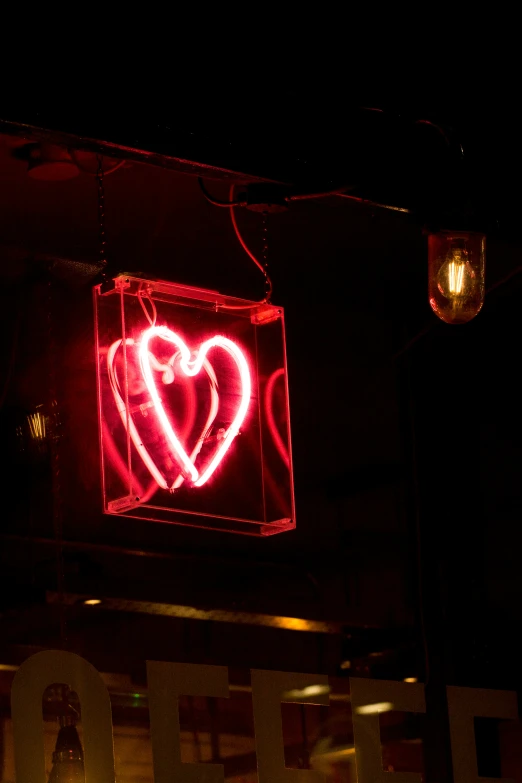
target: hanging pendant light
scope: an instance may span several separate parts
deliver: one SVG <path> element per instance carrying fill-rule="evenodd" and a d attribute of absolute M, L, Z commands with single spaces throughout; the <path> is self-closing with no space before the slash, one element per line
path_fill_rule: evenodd
<path fill-rule="evenodd" d="M 429 286 L 429 300 L 431 308 L 439 318 L 447 323 L 456 324 L 468 322 L 478 314 L 484 302 L 485 286 L 485 235 L 479 233 L 467 232 L 440 231 L 428 235 Z"/>

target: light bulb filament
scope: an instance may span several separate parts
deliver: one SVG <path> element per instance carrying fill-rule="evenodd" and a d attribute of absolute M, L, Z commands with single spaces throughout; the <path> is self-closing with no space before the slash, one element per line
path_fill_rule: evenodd
<path fill-rule="evenodd" d="M 465 264 L 462 262 L 451 261 L 448 267 L 448 286 L 450 294 L 457 296 L 461 295 L 463 291 L 464 285 Z"/>

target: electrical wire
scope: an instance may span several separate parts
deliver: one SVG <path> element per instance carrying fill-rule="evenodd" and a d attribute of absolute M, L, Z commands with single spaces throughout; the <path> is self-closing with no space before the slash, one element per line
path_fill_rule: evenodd
<path fill-rule="evenodd" d="M 442 127 L 428 120 L 416 120 L 414 124 L 418 124 L 430 126 L 437 130 L 444 140 L 447 146 L 451 148 L 451 142 L 447 134 Z M 462 155 L 463 153 L 462 145 L 459 145 Z"/>
<path fill-rule="evenodd" d="M 68 147 L 68 152 L 70 156 L 79 170 L 83 172 L 92 175 L 97 173 L 86 167 L 80 162 L 74 149 Z M 109 175 L 113 173 L 120 168 L 126 163 L 126 160 L 120 160 L 113 166 L 103 170 L 103 175 Z M 103 161 L 103 156 L 97 154 L 96 159 L 101 158 Z"/>
<path fill-rule="evenodd" d="M 288 203 L 296 201 L 309 200 L 341 195 L 350 188 L 347 186 L 342 186 L 326 191 L 299 193 L 292 194 L 284 197 L 284 201 Z M 198 178 L 198 182 L 201 190 L 206 200 L 214 206 L 226 208 L 237 207 L 244 207 L 248 206 L 248 200 L 235 200 L 225 201 L 217 199 L 211 195 L 206 189 L 202 178 Z"/>
<path fill-rule="evenodd" d="M 452 147 L 452 142 L 448 134 L 443 127 L 429 120 L 423 119 L 414 120 L 414 124 L 421 124 L 433 127 L 443 138 L 445 142 L 448 147 Z M 364 111 L 368 111 L 382 113 L 386 113 L 382 108 L 370 107 L 360 107 Z M 461 155 L 464 155 L 464 151 L 462 143 L 457 142 Z"/>
<path fill-rule="evenodd" d="M 432 322 L 428 324 L 401 347 L 391 358 L 392 362 L 398 359 L 417 343 L 423 337 L 437 324 Z"/>
<path fill-rule="evenodd" d="M 450 149 L 456 145 L 462 158 L 464 155 L 464 148 L 462 142 L 457 139 L 453 142 L 449 134 L 445 131 L 443 127 L 429 120 L 420 119 L 422 120 L 416 120 L 415 124 L 421 124 L 433 127 L 443 138 L 448 148 Z"/>
<path fill-rule="evenodd" d="M 261 302 L 269 302 L 273 289 L 271 280 L 268 275 L 265 267 L 257 258 L 247 245 L 240 232 L 234 210 L 237 207 L 246 207 L 248 202 L 244 200 L 234 200 L 234 184 L 230 189 L 229 201 L 218 200 L 210 195 L 206 189 L 202 178 L 197 177 L 201 191 L 208 202 L 218 207 L 229 208 L 230 210 L 232 224 L 238 240 L 245 252 L 264 275 L 267 283 L 267 295 Z M 365 205 L 410 214 L 412 210 L 405 208 L 376 202 L 346 193 L 347 185 L 332 190 L 317 192 L 288 195 L 284 200 L 289 203 L 299 201 L 336 196 L 353 200 Z M 228 307 L 225 309 L 244 309 L 244 306 Z"/>
<path fill-rule="evenodd" d="M 247 206 L 247 200 L 234 200 L 234 185 L 230 186 L 229 200 L 225 201 L 212 197 L 206 189 L 202 178 L 198 177 L 198 184 L 206 200 L 214 206 L 230 209 L 231 222 L 238 241 L 245 252 L 263 274 L 265 278 L 266 288 L 266 296 L 258 303 L 269 303 L 272 295 L 273 285 L 267 271 L 266 264 L 261 263 L 245 242 L 239 229 L 234 209 Z M 386 209 L 411 215 L 411 209 L 376 202 L 347 193 L 347 185 L 333 190 L 320 192 L 296 194 L 286 196 L 284 200 L 290 202 L 335 196 L 349 199 L 368 206 Z M 233 306 L 220 305 L 221 309 L 234 310 L 241 310 L 248 309 L 248 305 Z"/>
<path fill-rule="evenodd" d="M 234 185 L 230 187 L 229 202 L 219 202 L 218 206 L 229 206 L 232 224 L 237 238 L 243 249 L 265 277 L 267 292 L 265 298 L 259 303 L 268 303 L 271 297 L 273 288 L 272 283 L 266 268 L 258 259 L 250 249 L 241 235 L 234 210 L 238 206 L 245 206 L 246 202 L 234 201 Z M 285 201 L 293 201 L 309 199 L 332 196 L 347 198 L 368 206 L 382 208 L 408 214 L 412 214 L 410 209 L 379 203 L 349 194 L 345 192 L 346 187 L 330 191 L 312 194 L 303 194 L 286 197 Z M 245 309 L 245 306 L 221 306 L 225 309 Z M 202 187 L 203 192 L 205 193 L 204 187 Z M 199 185 L 202 186 L 201 180 Z"/>
<path fill-rule="evenodd" d="M 198 177 L 198 183 L 203 194 L 206 200 L 213 205 L 219 207 L 225 208 L 229 208 L 248 205 L 246 201 L 230 201 L 226 202 L 212 197 L 206 189 L 202 178 Z M 234 191 L 232 187 L 231 192 Z"/>
<path fill-rule="evenodd" d="M 204 185 L 203 179 L 198 177 L 198 182 L 201 190 L 206 200 L 214 206 L 228 208 L 230 211 L 231 220 L 234 231 L 239 242 L 244 251 L 263 274 L 265 278 L 266 292 L 265 297 L 257 303 L 261 304 L 269 303 L 271 298 L 273 288 L 271 280 L 266 269 L 266 264 L 261 263 L 247 245 L 240 232 L 234 210 L 237 207 L 246 207 L 247 201 L 234 200 L 234 184 L 231 185 L 229 195 L 229 201 L 218 200 L 210 196 Z M 250 308 L 252 305 L 221 305 L 220 303 L 219 308 L 229 310 L 244 310 Z"/>
<path fill-rule="evenodd" d="M 246 244 L 240 233 L 237 222 L 234 210 L 235 203 L 231 203 L 230 210 L 232 224 L 237 237 L 243 249 L 264 275 L 265 273 L 265 269 L 263 265 L 256 257 Z M 233 196 L 234 186 L 231 186 L 230 193 L 231 197 Z"/>
<path fill-rule="evenodd" d="M 138 291 L 138 298 L 143 311 L 145 315 L 151 326 L 155 326 L 157 318 L 157 312 L 156 307 L 152 299 L 148 290 L 142 289 Z M 148 311 L 145 305 L 143 297 L 146 297 L 150 303 L 152 310 L 152 316 Z"/>
<path fill-rule="evenodd" d="M 234 210 L 234 206 L 230 206 L 231 222 L 240 245 L 250 258 L 263 274 L 265 278 L 266 288 L 266 294 L 264 298 L 256 303 L 261 304 L 269 303 L 270 301 L 273 289 L 272 282 L 269 276 L 266 268 L 256 257 L 246 244 L 239 230 Z M 230 310 L 242 310 L 249 309 L 252 305 L 240 305 L 236 306 L 230 305 L 219 305 L 221 309 Z M 230 189 L 230 199 L 233 203 L 234 189 L 234 184 Z"/>
<path fill-rule="evenodd" d="M 408 214 L 411 214 L 412 210 L 402 207 L 377 202 L 352 195 L 346 192 L 349 188 L 345 186 L 328 191 L 297 194 L 290 195 L 285 197 L 284 201 L 288 203 L 290 202 L 335 196 L 347 198 L 372 207 L 380 208 Z M 233 201 L 231 196 L 231 200 L 228 202 L 217 199 L 211 196 L 206 189 L 202 178 L 198 178 L 198 182 L 205 198 L 212 204 L 219 207 L 230 208 L 241 206 L 247 206 L 248 201 Z M 415 124 L 431 126 L 442 136 L 448 148 L 452 146 L 452 142 L 443 127 L 429 120 L 421 119 L 415 120 Z M 381 113 L 385 113 L 383 109 L 371 107 L 362 107 L 362 111 L 368 111 Z M 234 226 L 239 239 L 245 250 L 257 264 L 257 261 L 243 243 L 238 233 L 236 225 Z M 461 155 L 465 154 L 461 143 L 458 144 Z M 233 194 L 233 186 L 230 193 Z"/>
<path fill-rule="evenodd" d="M 121 160 L 113 166 L 107 169 L 104 169 L 103 172 L 104 176 L 109 175 L 113 173 L 121 168 L 125 165 L 126 161 L 127 160 Z M 103 161 L 103 157 L 102 155 L 102 159 Z M 93 172 L 88 172 L 91 173 Z"/>
<path fill-rule="evenodd" d="M 486 295 L 487 295 L 508 282 L 513 278 L 518 275 L 522 272 L 522 266 L 518 266 L 495 283 L 492 284 L 486 291 Z"/>

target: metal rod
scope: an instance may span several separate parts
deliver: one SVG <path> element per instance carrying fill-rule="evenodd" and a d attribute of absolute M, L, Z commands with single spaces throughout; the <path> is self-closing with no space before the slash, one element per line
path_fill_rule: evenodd
<path fill-rule="evenodd" d="M 100 140 L 87 136 L 78 136 L 72 133 L 48 129 L 27 123 L 9 121 L 0 118 L 0 132 L 37 141 L 45 141 L 69 148 L 92 152 L 113 158 L 144 163 L 195 175 L 238 183 L 259 182 L 283 184 L 271 179 L 234 171 L 221 167 L 201 162 L 195 162 L 183 157 L 124 145 L 105 140 Z"/>

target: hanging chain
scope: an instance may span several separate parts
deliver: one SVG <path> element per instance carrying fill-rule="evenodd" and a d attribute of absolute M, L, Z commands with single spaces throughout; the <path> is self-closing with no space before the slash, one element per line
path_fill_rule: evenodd
<path fill-rule="evenodd" d="M 96 177 L 98 185 L 98 214 L 99 236 L 100 249 L 99 250 L 99 257 L 101 265 L 105 268 L 107 266 L 106 251 L 105 213 L 105 197 L 104 182 L 103 159 L 101 155 L 97 156 L 98 167 Z"/>
<path fill-rule="evenodd" d="M 268 262 L 267 258 L 268 254 L 268 214 L 265 210 L 263 214 L 262 258 L 263 269 L 265 280 L 265 302 L 270 303 L 272 291 L 272 284 L 268 272 Z"/>

